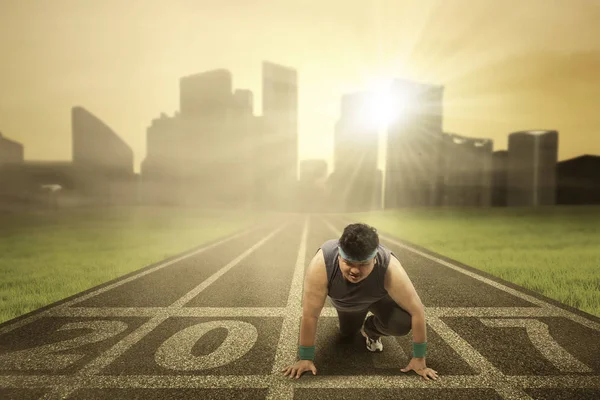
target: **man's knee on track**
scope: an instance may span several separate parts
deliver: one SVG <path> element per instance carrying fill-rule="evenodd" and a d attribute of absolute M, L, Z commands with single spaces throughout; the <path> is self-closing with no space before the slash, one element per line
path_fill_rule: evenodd
<path fill-rule="evenodd" d="M 402 336 L 406 335 L 411 331 L 412 327 L 412 322 L 411 318 L 407 318 L 404 316 L 398 316 L 397 318 L 393 318 L 389 321 L 386 328 L 390 331 L 392 336 Z"/>

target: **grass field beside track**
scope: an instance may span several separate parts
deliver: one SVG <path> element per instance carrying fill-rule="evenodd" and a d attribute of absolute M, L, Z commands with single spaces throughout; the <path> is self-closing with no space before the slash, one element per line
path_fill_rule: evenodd
<path fill-rule="evenodd" d="M 594 315 L 600 316 L 600 207 L 558 207 L 524 208 L 461 209 L 435 209 L 389 210 L 367 213 L 346 214 L 349 218 L 372 225 L 381 233 L 387 233 L 438 253 Z"/>
<path fill-rule="evenodd" d="M 13 213 L 0 215 L 0 323 L 108 281 L 251 225 L 260 215 L 256 214 L 155 207 L 63 210 Z"/>
<path fill-rule="evenodd" d="M 261 218 L 260 214 L 154 207 L 100 209 L 58 210 L 51 212 L 24 212 L 0 215 L 0 323 L 187 250 L 250 225 Z M 537 209 L 472 209 L 468 210 L 432 209 L 383 211 L 370 213 L 348 214 L 350 218 L 372 224 L 382 233 L 388 233 L 434 251 L 600 317 L 600 207 L 550 207 Z"/>

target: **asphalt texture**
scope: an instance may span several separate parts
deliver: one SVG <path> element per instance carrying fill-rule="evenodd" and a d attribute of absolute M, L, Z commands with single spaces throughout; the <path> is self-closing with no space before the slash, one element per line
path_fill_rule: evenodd
<path fill-rule="evenodd" d="M 327 399 L 499 399 L 600 399 L 600 319 L 395 238 L 380 234 L 381 241 L 393 251 L 409 275 L 426 308 L 428 345 L 427 366 L 436 370 L 441 379 L 428 382 L 413 372 L 401 373 L 410 360 L 411 335 L 383 338 L 384 352 L 369 353 L 360 334 L 349 340 L 341 340 L 336 312 L 328 298 L 318 323 L 315 362 L 318 374 L 306 373 L 299 379 L 288 379 L 280 370 L 296 361 L 301 311 L 302 282 L 306 266 L 324 241 L 339 236 L 348 221 L 333 217 L 297 214 L 280 216 L 254 228 L 215 241 L 0 325 L 0 399 Z"/>

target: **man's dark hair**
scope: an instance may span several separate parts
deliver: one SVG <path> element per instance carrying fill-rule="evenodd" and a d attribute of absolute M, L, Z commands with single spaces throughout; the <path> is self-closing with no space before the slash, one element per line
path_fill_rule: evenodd
<path fill-rule="evenodd" d="M 354 259 L 361 260 L 366 259 L 379 245 L 379 238 L 376 229 L 364 223 L 357 223 L 346 226 L 339 240 L 339 244 L 345 254 Z"/>

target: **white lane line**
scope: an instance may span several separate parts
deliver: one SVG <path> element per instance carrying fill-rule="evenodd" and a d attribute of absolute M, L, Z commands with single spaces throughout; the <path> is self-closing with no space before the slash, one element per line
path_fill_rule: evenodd
<path fill-rule="evenodd" d="M 184 306 L 209 286 L 226 273 L 259 248 L 289 224 L 286 224 L 270 233 L 269 235 L 262 239 L 230 262 L 189 292 L 173 303 L 170 307 L 173 308 L 180 308 Z"/>
<path fill-rule="evenodd" d="M 551 376 L 509 376 L 505 377 L 505 380 L 510 383 L 525 388 L 581 388 L 600 389 L 600 376 L 596 375 L 573 375 Z"/>
<path fill-rule="evenodd" d="M 47 310 L 35 314 L 29 317 L 8 325 L 0 329 L 0 335 L 21 327 L 42 318 L 49 316 L 55 310 L 61 308 L 66 308 L 81 302 L 129 282 L 178 262 L 187 258 L 194 256 L 239 237 L 262 228 L 267 224 L 262 224 L 257 227 L 249 228 L 241 231 L 202 248 L 186 254 L 129 277 L 93 291 L 85 295 L 80 296 L 69 301 L 53 307 Z"/>
<path fill-rule="evenodd" d="M 505 399 L 516 400 L 535 400 L 527 394 L 527 393 L 513 385 L 505 384 L 500 384 L 494 387 L 495 390 L 498 395 Z"/>
<path fill-rule="evenodd" d="M 85 379 L 98 374 L 106 367 L 112 363 L 159 325 L 169 317 L 169 315 L 159 313 L 132 333 L 121 340 L 111 348 L 86 365 L 73 376 L 76 378 Z M 173 310 L 181 308 L 203 290 L 253 252 L 276 234 L 290 224 L 288 223 L 276 229 L 233 260 L 227 264 L 214 274 L 171 305 L 168 308 Z M 41 398 L 45 400 L 60 399 L 67 397 L 81 386 L 82 380 L 76 382 L 76 384 L 68 386 L 61 386 L 55 387 Z"/>
<path fill-rule="evenodd" d="M 517 307 L 513 308 L 507 307 L 475 307 L 471 308 L 467 307 L 459 307 L 455 308 L 447 307 L 426 307 L 427 316 L 436 317 L 559 317 L 563 314 L 552 310 L 541 308 Z M 320 316 L 333 317 L 337 317 L 337 313 L 333 307 L 324 307 Z"/>
<path fill-rule="evenodd" d="M 482 377 L 487 377 L 491 385 L 502 398 L 507 399 L 521 399 L 528 400 L 532 398 L 519 387 L 505 383 L 505 375 L 474 348 L 458 334 L 444 323 L 441 319 L 434 317 L 427 317 L 427 323 L 460 357 L 466 361 L 473 370 L 480 372 Z"/>
<path fill-rule="evenodd" d="M 185 307 L 178 309 L 167 307 L 73 307 L 62 309 L 55 309 L 47 316 L 54 317 L 152 317 L 159 313 L 168 315 L 172 317 L 284 317 L 288 315 L 288 307 Z M 459 308 L 443 307 L 432 307 L 427 309 L 427 315 L 434 317 L 544 317 L 561 317 L 562 313 L 544 308 L 517 307 L 513 308 L 507 307 L 463 307 Z M 321 313 L 321 317 L 338 317 L 334 307 L 324 307 Z"/>
<path fill-rule="evenodd" d="M 438 318 L 427 316 L 427 324 L 458 354 L 465 360 L 474 371 L 485 375 L 498 377 L 503 375 L 498 369 L 474 348 L 458 334 Z"/>
<path fill-rule="evenodd" d="M 265 400 L 292 400 L 294 397 L 294 385 L 287 382 L 282 383 L 280 382 L 275 382 L 274 383 L 272 379 L 269 383 L 269 390 Z M 288 378 L 289 381 L 293 380 Z"/>
<path fill-rule="evenodd" d="M 403 366 L 407 366 L 411 359 L 404 351 L 398 342 L 395 337 L 383 336 L 381 339 L 384 350 L 382 353 L 374 354 L 372 357 L 375 369 L 399 369 Z"/>
<path fill-rule="evenodd" d="M 571 312 L 549 303 L 511 288 L 458 266 L 405 244 L 391 237 L 379 234 L 380 238 L 428 259 L 429 259 L 470 277 L 478 280 L 514 296 L 534 304 L 540 307 L 551 309 L 557 316 L 562 316 L 589 328 L 600 331 L 600 323 L 591 320 L 577 314 Z M 338 230 L 328 222 L 331 229 Z"/>
<path fill-rule="evenodd" d="M 538 320 L 526 319 L 481 319 L 480 321 L 485 325 L 489 327 L 500 328 L 525 328 L 529 339 L 535 348 L 549 361 L 559 370 L 564 373 L 571 372 L 593 372 L 591 368 L 578 360 L 557 343 L 550 334 L 548 325 Z"/>
<path fill-rule="evenodd" d="M 280 382 L 279 377 L 272 375 L 112 375 L 108 376 L 100 375 L 90 376 L 83 380 L 70 376 L 61 375 L 53 376 L 42 376 L 22 375 L 0 376 L 0 388 L 31 389 L 62 385 L 67 386 L 81 384 L 77 389 L 106 388 L 119 388 L 123 389 L 136 388 L 236 388 L 240 389 L 257 388 L 268 388 Z M 489 376 L 481 375 L 445 375 L 436 381 L 427 381 L 414 375 L 402 375 L 399 371 L 398 375 L 354 375 L 350 376 L 330 375 L 318 375 L 309 379 L 288 379 L 287 385 L 297 389 L 301 388 L 358 389 L 368 388 L 387 389 L 414 388 L 436 388 L 440 389 L 463 388 L 488 388 L 504 390 L 504 388 L 499 388 L 497 383 L 489 380 Z M 508 384 L 526 388 L 569 389 L 600 389 L 600 379 L 596 376 L 566 375 L 562 376 L 508 376 L 503 379 Z"/>
<path fill-rule="evenodd" d="M 273 374 L 279 373 L 280 370 L 289 365 L 295 363 L 298 348 L 299 332 L 299 319 L 301 316 L 302 308 L 301 308 L 305 258 L 307 240 L 309 225 L 308 218 L 305 219 L 300 245 L 297 257 L 291 286 L 285 311 L 285 316 L 278 343 L 274 364 L 272 370 Z"/>
<path fill-rule="evenodd" d="M 270 389 L 266 399 L 268 400 L 283 399 L 293 399 L 293 388 L 287 383 L 282 381 L 291 379 L 283 375 L 282 370 L 287 366 L 292 365 L 296 362 L 300 327 L 300 320 L 302 312 L 302 301 L 305 259 L 309 226 L 309 218 L 307 214 L 305 219 L 291 286 L 285 311 L 285 316 L 283 321 L 272 371 L 272 375 L 278 379 Z"/>
<path fill-rule="evenodd" d="M 145 308 L 141 307 L 121 308 L 116 307 L 110 308 L 75 307 L 53 311 L 51 317 L 152 317 L 158 314 L 164 314 L 170 317 L 282 317 L 286 316 L 286 307 L 280 307 L 186 307 L 178 309 L 167 307 L 153 307 Z"/>

